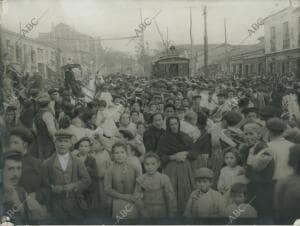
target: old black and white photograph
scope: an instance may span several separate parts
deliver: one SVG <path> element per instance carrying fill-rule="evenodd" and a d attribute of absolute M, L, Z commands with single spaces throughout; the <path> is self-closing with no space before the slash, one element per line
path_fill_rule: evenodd
<path fill-rule="evenodd" d="M 231 225 L 300 225 L 300 0 L 0 0 L 0 209 L 1 225 Z"/>

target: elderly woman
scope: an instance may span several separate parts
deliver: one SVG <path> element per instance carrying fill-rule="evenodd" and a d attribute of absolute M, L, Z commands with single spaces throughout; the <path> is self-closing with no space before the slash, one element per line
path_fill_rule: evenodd
<path fill-rule="evenodd" d="M 252 122 L 245 124 L 243 130 L 245 134 L 246 145 L 242 149 L 241 147 L 240 151 L 246 170 L 246 175 L 250 181 L 248 187 L 251 198 L 255 197 L 252 203 L 254 208 L 257 210 L 259 217 L 263 217 L 265 219 L 271 219 L 272 210 L 271 206 L 272 206 L 273 187 L 272 180 L 274 169 L 274 161 L 266 143 L 261 141 L 263 136 L 262 129 L 260 125 L 256 123 Z"/>
<path fill-rule="evenodd" d="M 244 123 L 243 130 L 245 138 L 245 144 L 241 145 L 240 149 L 241 161 L 243 165 L 245 165 L 248 157 L 250 148 L 251 148 L 262 139 L 262 131 L 263 127 L 259 124 L 255 122 L 249 122 L 245 124 Z"/>
<path fill-rule="evenodd" d="M 278 224 L 294 224 L 295 220 L 300 218 L 299 206 L 300 200 L 299 192 L 300 188 L 300 145 L 298 144 L 290 148 L 289 157 L 289 164 L 293 169 L 293 174 L 285 178 L 279 180 L 275 187 L 275 191 L 274 202 L 276 213 Z"/>
<path fill-rule="evenodd" d="M 191 157 L 190 149 L 193 142 L 191 138 L 186 134 L 180 131 L 180 120 L 176 116 L 172 116 L 167 119 L 166 124 L 166 131 L 161 137 L 158 144 L 158 154 L 161 156 L 163 173 L 169 176 L 174 189 L 177 200 L 178 212 L 180 216 L 183 212 L 185 207 L 188 200 L 189 196 L 193 190 L 194 184 L 191 166 L 189 160 Z"/>

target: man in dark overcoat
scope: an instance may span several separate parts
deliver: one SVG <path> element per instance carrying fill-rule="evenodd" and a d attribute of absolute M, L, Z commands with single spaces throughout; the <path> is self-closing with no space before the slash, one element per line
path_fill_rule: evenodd
<path fill-rule="evenodd" d="M 43 199 L 49 210 L 55 223 L 64 224 L 80 224 L 83 219 L 85 210 L 87 209 L 86 203 L 83 197 L 83 191 L 91 184 L 91 179 L 83 162 L 71 153 L 73 146 L 72 139 L 72 135 L 65 131 L 61 130 L 55 133 L 55 145 L 56 151 L 52 156 L 45 160 L 42 166 L 42 187 Z"/>

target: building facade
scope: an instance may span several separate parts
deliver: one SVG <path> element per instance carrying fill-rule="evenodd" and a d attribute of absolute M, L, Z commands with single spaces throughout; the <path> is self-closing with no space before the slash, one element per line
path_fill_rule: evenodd
<path fill-rule="evenodd" d="M 82 67 L 82 74 L 86 76 L 93 74 L 95 74 L 101 65 L 101 57 L 103 54 L 103 50 L 100 38 L 94 38 L 85 34 L 82 34 L 66 24 L 61 23 L 53 27 L 49 33 L 40 33 L 38 39 L 39 41 L 55 46 L 56 50 L 57 48 L 60 54 L 58 58 L 60 65 L 66 65 L 70 60 L 74 63 L 79 63 Z"/>
<path fill-rule="evenodd" d="M 288 7 L 264 19 L 265 48 L 267 72 L 270 74 L 285 75 L 292 73 L 298 75 L 300 74 L 300 7 Z"/>
<path fill-rule="evenodd" d="M 230 56 L 230 73 L 239 76 L 239 77 L 244 76 L 264 76 L 266 73 L 266 59 L 264 45 L 265 45 L 264 40 L 264 38 L 260 38 L 259 43 L 254 45 L 237 48 L 236 50 L 231 51 Z"/>
<path fill-rule="evenodd" d="M 57 50 L 53 47 L 44 43 L 38 41 L 34 39 L 29 38 L 3 28 L 2 29 L 2 35 L 1 42 L 3 54 L 7 53 L 6 59 L 12 64 L 19 68 L 20 72 L 29 73 L 30 76 L 37 72 L 44 78 L 47 78 L 50 71 L 54 72 L 57 71 L 57 65 L 56 58 Z"/>

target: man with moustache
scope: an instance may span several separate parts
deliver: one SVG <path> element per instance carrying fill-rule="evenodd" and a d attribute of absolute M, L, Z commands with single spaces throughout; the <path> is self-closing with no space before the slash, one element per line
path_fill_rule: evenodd
<path fill-rule="evenodd" d="M 30 213 L 30 221 L 35 221 L 43 219 L 47 216 L 47 212 L 45 206 L 41 206 L 36 200 L 36 195 L 37 197 L 40 190 L 42 178 L 41 177 L 41 160 L 34 157 L 29 152 L 29 147 L 33 141 L 33 135 L 31 131 L 26 128 L 19 127 L 15 127 L 10 131 L 9 140 L 9 150 L 13 150 L 19 152 L 22 156 L 22 171 L 21 176 L 19 181 L 19 185 L 23 188 L 30 197 L 30 200 L 27 202 Z"/>
<path fill-rule="evenodd" d="M 19 185 L 20 178 L 22 173 L 22 155 L 17 151 L 13 150 L 9 150 L 3 154 L 2 158 L 3 176 L 3 183 L 1 187 L 1 192 L 0 201 L 3 208 L 0 214 L 3 216 L 7 216 L 11 219 L 13 223 L 18 224 L 24 224 L 28 223 L 28 210 L 26 194 L 25 190 Z"/>
<path fill-rule="evenodd" d="M 14 127 L 16 128 L 11 129 L 9 135 L 8 141 L 10 150 L 14 150 L 19 152 L 22 156 L 22 174 L 20 180 L 20 185 L 25 189 L 27 193 L 33 193 L 38 192 L 41 184 L 41 178 L 40 171 L 41 161 L 33 156 L 29 153 L 29 148 L 34 139 L 32 132 L 26 128 L 18 127 Z"/>
<path fill-rule="evenodd" d="M 80 223 L 83 219 L 86 208 L 84 199 L 83 198 L 83 191 L 91 184 L 91 179 L 83 162 L 70 152 L 73 150 L 72 134 L 62 130 L 55 133 L 55 144 L 56 152 L 52 154 L 52 156 L 45 160 L 42 166 L 42 198 L 52 216 L 55 223 L 64 224 Z"/>

